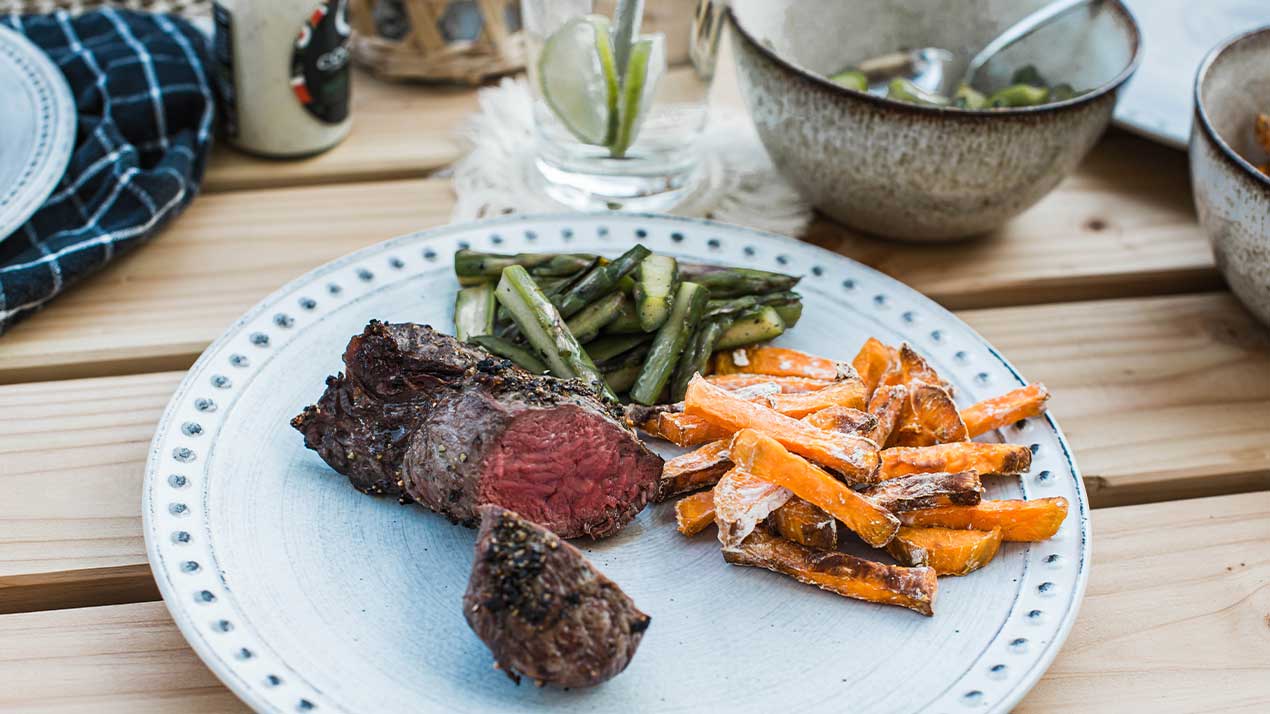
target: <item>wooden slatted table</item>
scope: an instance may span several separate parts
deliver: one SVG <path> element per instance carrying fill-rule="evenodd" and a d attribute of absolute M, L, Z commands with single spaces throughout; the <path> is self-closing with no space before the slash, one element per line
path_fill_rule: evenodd
<path fill-rule="evenodd" d="M 1021 706 L 1026 711 L 1149 709 L 1153 711 L 1265 711 L 1270 688 L 1270 337 L 1225 290 L 1192 209 L 1184 155 L 1112 130 L 1078 171 L 1045 200 L 996 234 L 971 242 L 929 248 L 878 241 L 820 220 L 807 239 L 885 271 L 952 308 L 1010 357 L 1029 379 L 1045 381 L 1057 395 L 1051 405 L 1076 450 L 1094 504 L 1094 559 L 1089 591 L 1073 634 L 1045 678 Z M 159 415 L 186 367 L 241 312 L 279 285 L 332 258 L 390 237 L 447 222 L 454 203 L 447 180 L 433 175 L 463 152 L 456 128 L 477 103 L 473 91 L 389 85 L 358 76 L 354 131 L 341 147 L 314 159 L 291 163 L 260 161 L 226 149 L 214 153 L 203 196 L 155 242 L 125 258 L 0 338 L 0 710 L 18 712 L 234 712 L 245 710 L 190 651 L 160 602 L 144 557 L 139 491 L 147 448 Z M 722 77 L 721 102 L 739 101 Z"/>

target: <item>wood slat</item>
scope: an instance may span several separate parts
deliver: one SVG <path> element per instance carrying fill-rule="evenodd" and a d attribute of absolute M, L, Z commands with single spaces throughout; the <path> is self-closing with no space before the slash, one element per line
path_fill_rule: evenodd
<path fill-rule="evenodd" d="M 448 184 L 435 179 L 214 194 L 201 198 L 159 240 L 118 261 L 0 338 L 0 383 L 144 372 L 187 367 L 213 338 L 257 300 L 317 265 L 390 237 L 446 222 L 453 204 Z"/>
<path fill-rule="evenodd" d="M 234 149 L 222 141 L 213 152 L 204 181 L 204 190 L 209 192 L 422 177 L 453 162 L 463 154 L 465 147 L 458 133 L 462 120 L 477 109 L 476 91 L 464 88 L 384 82 L 358 70 L 354 75 L 352 109 L 353 122 L 348 138 L 330 151 L 303 160 L 281 160 L 255 157 Z"/>
<path fill-rule="evenodd" d="M 1270 494 L 1261 493 L 1100 510 L 1093 514 L 1096 543 L 1088 592 L 1073 632 L 1047 674 L 1016 711 L 1122 712 L 1127 709 L 1156 712 L 1261 711 L 1270 695 L 1270 637 L 1266 637 L 1270 595 Z M 208 711 L 247 711 L 215 679 L 186 645 L 160 602 L 0 616 L 0 682 L 0 710 L 44 713 Z"/>
<path fill-rule="evenodd" d="M 1270 692 L 1270 492 L 1247 494 L 1094 511 L 1093 567 L 1086 596 L 1071 636 L 1043 679 L 1016 712 L 1092 711 L 1209 712 L 1264 712 Z"/>
<path fill-rule="evenodd" d="M 1095 506 L 1153 501 L 1270 488 L 1270 446 L 1264 435 L 1270 416 L 1270 339 L 1226 295 L 1204 295 L 974 311 L 962 315 L 1009 356 L 1028 378 L 1045 381 L 1055 393 L 1052 409 L 1069 435 Z M 145 563 L 139 515 L 141 480 L 153 427 L 182 374 L 162 373 L 135 376 L 0 386 L 0 612 L 26 610 L 40 603 L 39 589 L 72 581 L 82 569 L 137 566 Z M 61 598 L 62 605 L 95 605 L 118 598 L 82 588 Z M 148 573 L 135 571 L 139 589 L 149 583 Z M 101 575 L 87 570 L 84 580 Z"/>
<path fill-rule="evenodd" d="M 0 383 L 145 372 L 187 367 L 202 349 L 239 315 L 266 294 L 313 267 L 368 244 L 447 222 L 454 201 L 447 181 L 432 179 L 211 194 L 200 199 L 155 242 L 124 258 L 14 328 L 0 340 Z M 854 237 L 829 223 L 818 223 L 811 240 L 880 268 L 948 306 L 962 308 L 1192 291 L 1219 286 L 1207 244 L 1194 221 L 1184 181 L 1172 154 L 1118 134 L 1108 139 L 1084 170 L 1000 235 L 936 248 Z M 1104 189 L 1113 184 L 1130 188 L 1117 198 Z"/>
<path fill-rule="evenodd" d="M 807 240 L 871 265 L 906 282 L 950 307 L 969 308 L 1202 291 L 1220 287 L 1207 240 L 1196 222 L 1188 180 L 1185 154 L 1169 150 L 1115 129 L 1105 137 L 1076 172 L 1045 199 L 994 234 L 964 242 L 939 245 L 908 244 L 854 235 L 824 220 L 815 225 Z"/>
<path fill-rule="evenodd" d="M 1266 437 L 1270 416 L 1270 333 L 1250 316 L 1228 293 L 959 312 L 1028 378 L 1045 382 L 1055 394 L 1051 405 L 1076 452 L 1094 505 L 1123 505 L 1270 488 L 1270 441 Z"/>

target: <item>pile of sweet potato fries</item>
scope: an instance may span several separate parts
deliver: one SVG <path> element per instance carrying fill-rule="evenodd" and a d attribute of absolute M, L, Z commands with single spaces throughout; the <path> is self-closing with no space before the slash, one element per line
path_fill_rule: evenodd
<path fill-rule="evenodd" d="M 1033 384 L 958 411 L 951 388 L 919 354 L 905 343 L 897 349 L 870 337 L 850 364 L 773 346 L 756 346 L 715 354 L 710 377 L 694 376 L 682 404 L 630 409 L 628 418 L 646 432 L 695 450 L 667 461 L 656 495 L 658 502 L 690 493 L 675 504 L 680 532 L 691 537 L 715 523 L 725 559 L 730 563 L 765 568 L 851 598 L 898 605 L 932 616 L 938 575 L 965 575 L 991 562 L 1003 541 L 1040 541 L 1055 535 L 1069 509 L 1065 498 L 984 501 L 981 476 L 1018 476 L 1031 468 L 1031 450 L 1025 446 L 973 442 L 976 436 L 1043 413 L 1049 395 L 1043 385 Z M 884 548 L 900 565 L 870 561 L 837 550 L 844 528 L 874 548 Z"/>

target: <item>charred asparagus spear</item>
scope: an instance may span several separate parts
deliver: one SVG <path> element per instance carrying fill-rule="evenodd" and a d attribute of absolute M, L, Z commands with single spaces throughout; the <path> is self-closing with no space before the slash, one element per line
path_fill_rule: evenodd
<path fill-rule="evenodd" d="M 578 378 L 594 387 L 602 397 L 612 400 L 617 399 L 605 382 L 602 375 L 570 331 L 561 315 L 534 282 L 523 266 L 513 265 L 504 268 L 496 293 L 497 300 L 510 311 L 513 319 L 525 336 L 526 341 L 540 354 L 552 374 L 562 378 Z"/>
<path fill-rule="evenodd" d="M 469 341 L 473 336 L 493 334 L 494 329 L 495 305 L 494 286 L 488 282 L 460 289 L 457 294 L 455 308 L 455 337 L 461 341 Z"/>
<path fill-rule="evenodd" d="M 624 304 L 628 302 L 627 296 L 621 290 L 616 290 L 589 305 L 568 320 L 567 325 L 577 341 L 583 344 L 587 343 L 594 339 L 604 327 L 618 317 Z"/>
<path fill-rule="evenodd" d="M 520 265 L 538 277 L 564 277 L 586 270 L 596 263 L 598 256 L 583 253 L 569 254 L 535 253 L 506 254 L 484 253 L 465 249 L 455 252 L 454 269 L 461 285 L 471 285 L 483 282 L 497 281 L 501 276 L 503 269 L 511 265 Z"/>
<path fill-rule="evenodd" d="M 743 268 L 731 268 L 708 265 L 681 263 L 679 267 L 679 275 L 682 280 L 695 282 L 708 289 L 712 298 L 725 298 L 785 291 L 790 290 L 799 282 L 800 278 L 779 273 Z"/>
<path fill-rule="evenodd" d="M 572 317 L 589 304 L 613 291 L 617 287 L 620 280 L 637 267 L 642 260 L 650 254 L 649 250 L 641 245 L 636 245 L 619 257 L 606 265 L 596 265 L 571 287 L 560 295 L 559 300 L 551 300 L 559 309 L 560 314 L 566 318 Z"/>
<path fill-rule="evenodd" d="M 544 363 L 528 349 L 523 346 L 493 335 L 480 335 L 472 337 L 470 341 L 498 357 L 502 357 L 535 374 L 546 374 L 549 370 Z"/>
<path fill-rule="evenodd" d="M 701 285 L 691 282 L 682 282 L 677 290 L 671 314 L 658 331 L 643 367 L 630 392 L 630 400 L 647 405 L 655 404 L 671 376 L 692 333 L 698 324 L 706 302 L 708 291 Z"/>
<path fill-rule="evenodd" d="M 622 308 L 617 318 L 606 326 L 604 333 L 612 335 L 645 334 L 640 323 L 638 315 L 633 302 L 628 301 Z"/>
<path fill-rule="evenodd" d="M 672 402 L 682 401 L 688 383 L 695 374 L 705 372 L 711 356 L 719 339 L 734 321 L 734 316 L 724 315 L 708 321 L 702 321 L 694 332 L 677 366 L 672 380 L 670 398 Z"/>
<path fill-rule="evenodd" d="M 609 362 L 601 365 L 601 369 L 610 388 L 614 391 L 620 393 L 627 392 L 633 385 L 641 371 L 651 345 L 644 344 Z"/>
<path fill-rule="evenodd" d="M 654 335 L 648 334 L 631 334 L 629 335 L 608 335 L 600 337 L 586 344 L 585 348 L 593 361 L 600 365 L 623 355 L 652 340 Z"/>

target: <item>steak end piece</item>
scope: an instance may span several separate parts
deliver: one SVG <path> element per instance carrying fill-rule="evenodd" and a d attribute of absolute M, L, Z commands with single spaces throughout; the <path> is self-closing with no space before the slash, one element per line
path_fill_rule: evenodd
<path fill-rule="evenodd" d="M 466 526 L 477 525 L 479 505 L 493 503 L 521 513 L 566 538 L 585 536 L 600 538 L 615 534 L 649 502 L 664 464 L 621 420 L 621 413 L 580 382 L 535 375 L 423 325 L 371 322 L 362 334 L 352 338 L 344 355 L 346 373 L 328 378 L 326 393 L 291 422 L 305 436 L 305 443 L 362 492 L 397 496 L 403 503 L 413 500 Z"/>
<path fill-rule="evenodd" d="M 616 584 L 595 569 L 582 553 L 547 529 L 499 506 L 487 505 L 479 508 L 481 518 L 472 573 L 463 600 L 464 614 L 469 625 L 495 656 L 495 664 L 518 684 L 521 677 L 566 688 L 592 686 L 604 682 L 626 669 L 651 621 Z"/>

